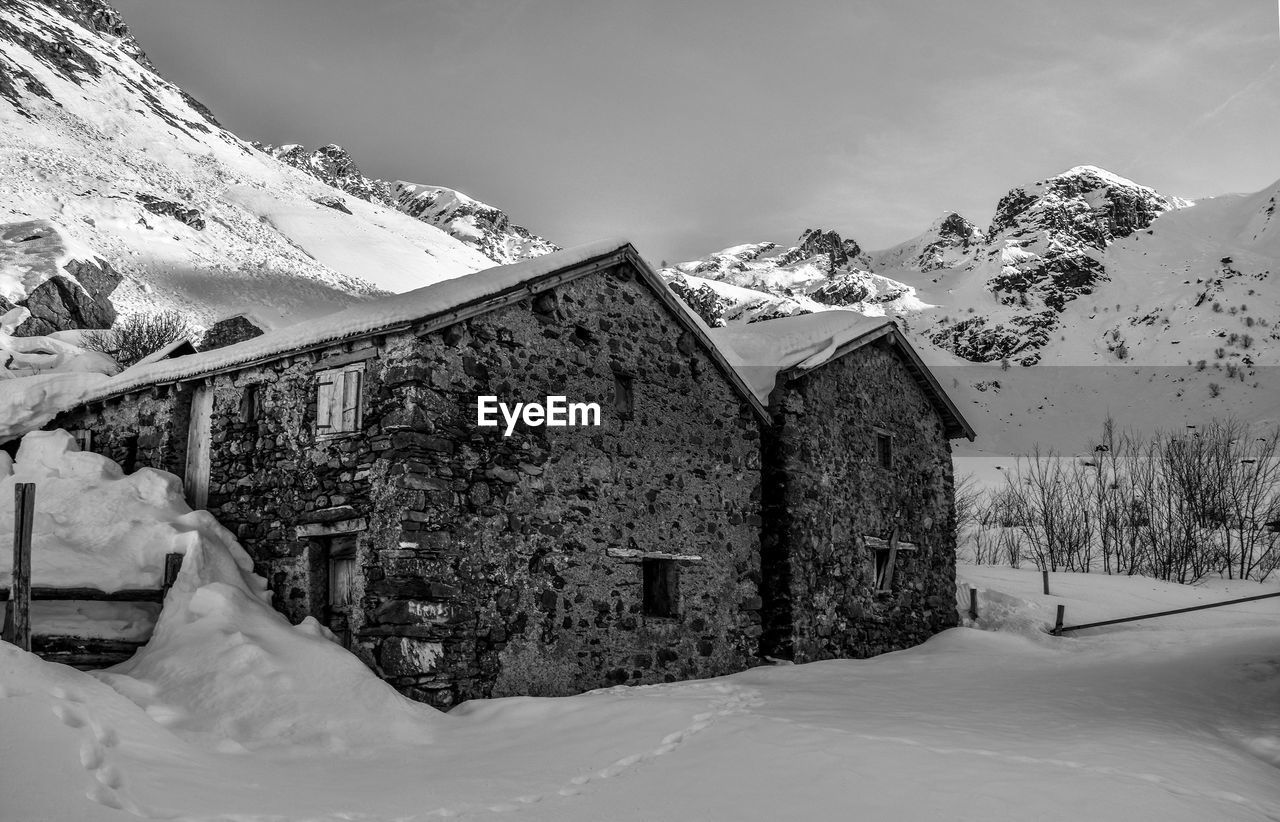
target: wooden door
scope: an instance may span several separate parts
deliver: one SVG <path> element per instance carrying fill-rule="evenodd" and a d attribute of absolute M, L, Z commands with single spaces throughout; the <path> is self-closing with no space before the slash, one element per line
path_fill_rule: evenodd
<path fill-rule="evenodd" d="M 351 625 L 352 611 L 356 604 L 356 539 L 353 534 L 335 536 L 329 540 L 325 553 L 327 557 L 327 601 L 321 617 L 327 627 L 336 635 L 343 646 L 350 649 L 352 640 Z"/>
<path fill-rule="evenodd" d="M 193 509 L 204 509 L 207 505 L 210 473 L 211 427 L 213 396 L 207 385 L 200 385 L 194 391 L 191 402 L 185 480 L 185 488 L 188 501 Z"/>

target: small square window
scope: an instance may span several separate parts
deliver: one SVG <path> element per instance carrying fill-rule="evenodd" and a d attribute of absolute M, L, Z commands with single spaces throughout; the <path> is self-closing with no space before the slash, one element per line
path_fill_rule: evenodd
<path fill-rule="evenodd" d="M 615 412 L 620 419 L 632 419 L 634 415 L 634 397 L 633 388 L 634 378 L 629 375 L 615 372 L 614 407 Z"/>
<path fill-rule="evenodd" d="M 362 400 L 363 364 L 324 371 L 317 373 L 317 430 L 321 435 L 358 431 L 362 424 Z"/>
<path fill-rule="evenodd" d="M 893 440 L 890 434 L 882 432 L 876 432 L 876 447 L 877 459 L 880 466 L 884 468 L 893 468 Z"/>
<path fill-rule="evenodd" d="M 643 611 L 646 616 L 663 617 L 676 617 L 678 609 L 678 563 L 671 559 L 643 559 L 642 563 L 643 575 Z"/>

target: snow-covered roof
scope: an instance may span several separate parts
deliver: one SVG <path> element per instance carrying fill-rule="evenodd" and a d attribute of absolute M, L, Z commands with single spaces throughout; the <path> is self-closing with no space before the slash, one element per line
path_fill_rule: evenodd
<path fill-rule="evenodd" d="M 713 329 L 708 333 L 762 404 L 767 404 L 780 375 L 811 370 L 881 338 L 887 338 L 901 349 L 913 374 L 937 407 L 947 425 L 948 436 L 974 438 L 975 432 L 891 319 L 883 317 L 873 317 L 846 310 L 832 310 Z"/>
<path fill-rule="evenodd" d="M 834 310 L 711 329 L 710 336 L 717 345 L 732 352 L 730 360 L 759 400 L 766 404 L 780 372 L 795 367 L 802 369 L 812 368 L 828 359 L 841 345 L 894 324 L 885 317 L 869 317 L 853 311 Z"/>
<path fill-rule="evenodd" d="M 196 349 L 189 339 L 184 337 L 173 341 L 139 360 L 135 365 L 145 365 L 177 357 L 189 356 L 196 353 Z"/>
<path fill-rule="evenodd" d="M 365 302 L 315 319 L 273 330 L 246 341 L 198 354 L 131 367 L 120 373 L 86 401 L 126 392 L 142 386 L 191 378 L 199 375 L 269 359 L 289 353 L 386 330 L 431 317 L 517 289 L 524 284 L 549 274 L 619 252 L 630 246 L 627 240 L 611 239 L 588 244 L 509 265 L 495 267 L 429 285 L 418 289 Z"/>
<path fill-rule="evenodd" d="M 445 316 L 462 318 L 461 312 L 470 309 L 468 316 L 532 287 L 536 281 L 573 270 L 587 272 L 590 263 L 608 258 L 629 258 L 676 316 L 699 338 L 731 384 L 763 419 L 765 411 L 721 348 L 708 338 L 706 326 L 668 289 L 625 239 L 608 239 L 508 265 L 498 266 L 401 294 L 362 303 L 324 317 L 272 331 L 243 342 L 197 354 L 133 366 L 99 385 L 79 402 L 92 402 L 152 385 L 196 378 L 210 373 L 244 367 L 278 357 Z"/>

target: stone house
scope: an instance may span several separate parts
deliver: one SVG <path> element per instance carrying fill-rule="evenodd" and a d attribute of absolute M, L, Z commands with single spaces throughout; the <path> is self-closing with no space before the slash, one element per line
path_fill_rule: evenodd
<path fill-rule="evenodd" d="M 130 469 L 148 464 L 184 475 L 192 505 L 207 508 L 242 541 L 289 619 L 317 618 L 403 694 L 445 708 L 463 699 L 519 694 L 563 694 L 611 684 L 641 684 L 724 674 L 757 664 L 762 656 L 861 656 L 911 644 L 955 622 L 953 516 L 948 438 L 972 433 L 891 323 L 840 325 L 837 350 L 821 364 L 766 352 L 779 319 L 739 333 L 707 330 L 625 242 L 605 242 L 449 280 L 228 346 L 129 369 L 92 398 L 51 421 Z M 516 416 L 494 412 L 495 404 L 535 403 Z M 887 464 L 879 451 L 882 435 L 891 441 Z M 498 425 L 481 425 L 487 407 Z"/>
<path fill-rule="evenodd" d="M 975 433 L 893 322 L 846 311 L 833 311 L 712 330 L 714 341 L 735 354 L 737 368 L 769 410 L 769 422 L 762 427 L 762 654 L 802 662 L 828 658 L 863 657 L 911 646 L 958 622 L 955 604 L 955 526 L 953 473 L 949 440 L 964 436 L 972 440 Z"/>
<path fill-rule="evenodd" d="M 472 697 L 563 693 L 612 684 L 668 681 L 739 671 L 756 661 L 759 637 L 760 426 L 764 410 L 688 312 L 626 243 L 603 243 L 450 280 L 216 350 L 125 371 L 100 395 L 58 417 L 50 425 L 84 433 L 94 448 L 130 469 L 147 464 L 185 476 L 192 505 L 207 508 L 240 539 L 291 620 L 316 616 L 403 693 L 441 707 Z M 477 426 L 478 396 L 513 402 L 543 401 L 550 395 L 600 405 L 599 424 L 555 427 L 518 422 L 513 429 Z"/>

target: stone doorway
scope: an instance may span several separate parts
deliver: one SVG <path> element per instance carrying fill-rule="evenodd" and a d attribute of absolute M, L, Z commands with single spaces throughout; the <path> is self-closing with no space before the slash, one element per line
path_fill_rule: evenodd
<path fill-rule="evenodd" d="M 311 614 L 336 635 L 345 648 L 352 647 L 352 615 L 358 603 L 356 551 L 357 539 L 353 532 L 313 538 L 309 553 L 311 557 Z"/>

